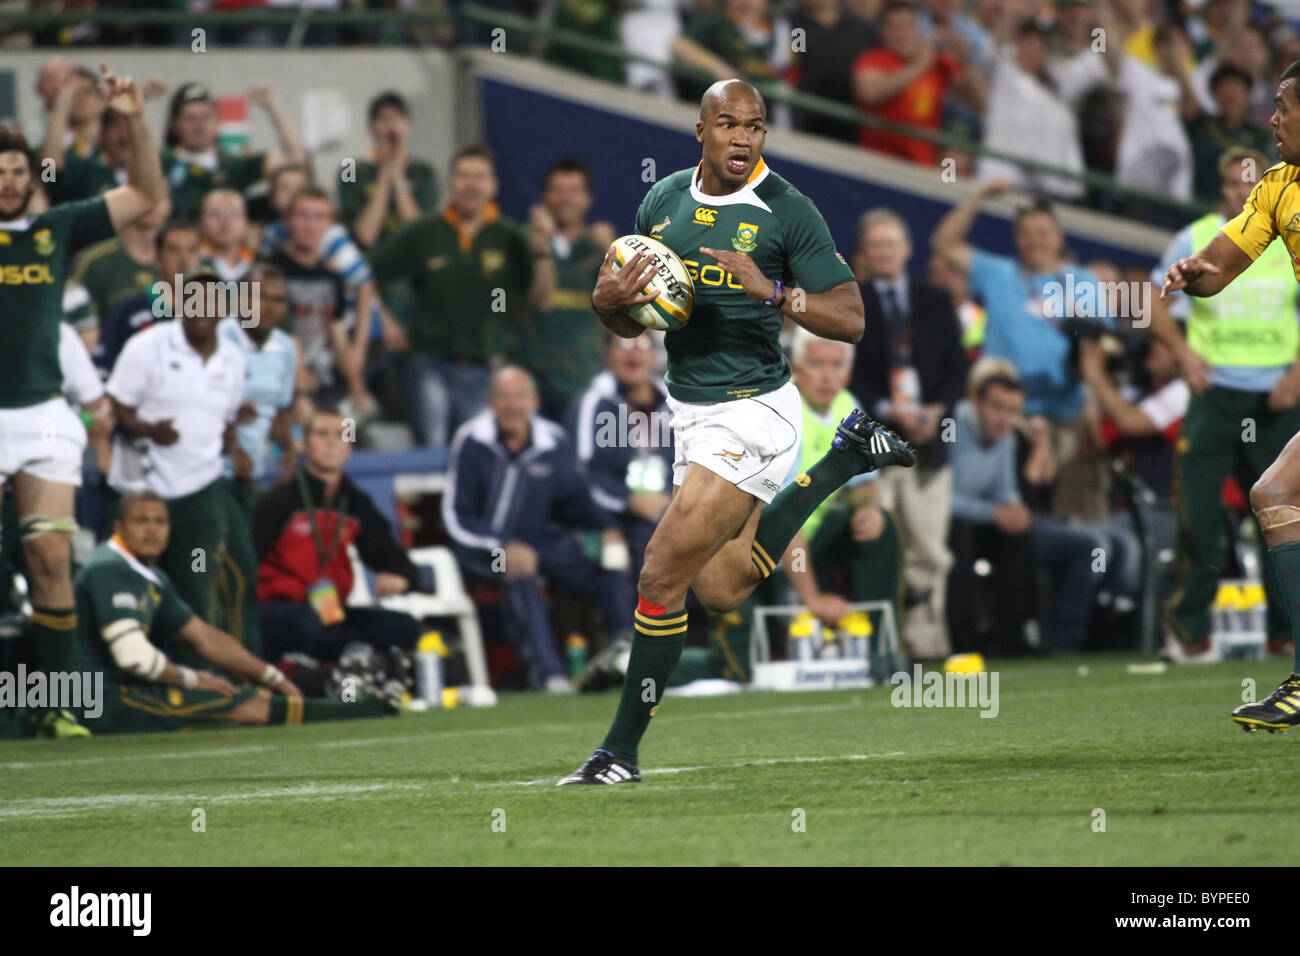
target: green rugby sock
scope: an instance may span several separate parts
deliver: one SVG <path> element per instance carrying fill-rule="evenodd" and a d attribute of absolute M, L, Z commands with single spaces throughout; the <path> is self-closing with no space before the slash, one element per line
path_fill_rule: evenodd
<path fill-rule="evenodd" d="M 1292 638 L 1295 649 L 1293 664 L 1293 672 L 1300 673 L 1300 540 L 1285 543 L 1269 550 L 1269 556 L 1280 583 L 1285 606 L 1292 630 Z"/>
<path fill-rule="evenodd" d="M 627 670 L 615 718 L 600 748 L 631 762 L 636 763 L 639 743 L 659 705 L 663 693 L 681 656 L 687 629 L 687 613 L 686 609 L 670 612 L 641 598 L 635 617 L 635 632 Z"/>
<path fill-rule="evenodd" d="M 269 724 L 298 724 L 306 722 L 373 717 L 385 715 L 389 710 L 383 701 L 376 698 L 369 698 L 352 702 L 340 701 L 327 698 L 292 698 L 277 694 L 271 697 Z"/>
<path fill-rule="evenodd" d="M 71 654 L 71 647 L 77 626 L 77 615 L 75 607 L 55 608 L 33 606 L 29 633 L 32 638 L 37 666 L 46 673 L 65 670 Z"/>
<path fill-rule="evenodd" d="M 817 463 L 796 478 L 795 482 L 779 492 L 771 502 L 763 507 L 755 535 L 751 558 L 764 579 L 770 574 L 795 535 L 817 508 L 832 494 L 852 478 L 867 470 L 867 463 L 862 456 L 850 451 L 830 449 Z"/>

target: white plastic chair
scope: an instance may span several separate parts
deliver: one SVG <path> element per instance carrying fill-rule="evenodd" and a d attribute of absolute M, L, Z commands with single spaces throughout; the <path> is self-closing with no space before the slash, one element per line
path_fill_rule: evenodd
<path fill-rule="evenodd" d="M 354 574 L 354 584 L 348 601 L 349 605 L 372 606 L 377 603 L 387 609 L 407 613 L 419 619 L 429 615 L 457 618 L 471 684 L 477 687 L 490 688 L 483 644 L 476 608 L 464 587 L 463 580 L 453 553 L 446 547 L 427 547 L 410 550 L 409 556 L 416 566 L 429 566 L 433 571 L 434 594 L 415 592 L 387 597 L 375 602 L 366 571 L 354 547 L 348 546 Z"/>

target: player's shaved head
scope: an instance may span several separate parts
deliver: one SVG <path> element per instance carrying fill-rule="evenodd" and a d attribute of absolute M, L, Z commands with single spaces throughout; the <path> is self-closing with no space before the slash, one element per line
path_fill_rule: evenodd
<path fill-rule="evenodd" d="M 700 120 L 707 121 L 726 108 L 737 109 L 747 100 L 751 100 L 757 104 L 757 114 L 766 119 L 766 106 L 765 101 L 757 89 L 746 81 L 736 78 L 714 82 L 703 94 L 700 105 Z M 750 113 L 755 110 L 751 106 Z"/>

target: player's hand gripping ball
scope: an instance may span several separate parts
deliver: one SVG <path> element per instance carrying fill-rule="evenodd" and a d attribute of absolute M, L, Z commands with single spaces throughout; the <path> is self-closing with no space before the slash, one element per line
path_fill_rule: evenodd
<path fill-rule="evenodd" d="M 688 322 L 693 308 L 694 294 L 693 282 L 682 259 L 665 245 L 657 240 L 639 235 L 627 235 L 614 240 L 612 247 L 614 258 L 613 268 L 615 273 L 640 252 L 655 257 L 656 271 L 646 286 L 643 294 L 655 294 L 655 300 L 627 307 L 627 315 L 640 324 L 653 330 L 672 331 L 682 327 Z"/>

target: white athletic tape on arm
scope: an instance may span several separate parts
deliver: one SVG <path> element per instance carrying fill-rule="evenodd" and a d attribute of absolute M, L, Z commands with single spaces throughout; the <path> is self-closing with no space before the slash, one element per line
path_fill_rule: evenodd
<path fill-rule="evenodd" d="M 129 618 L 115 621 L 103 628 L 102 633 L 117 664 L 129 673 L 150 680 L 156 680 L 163 672 L 168 662 L 166 656 L 150 642 L 138 622 Z"/>

